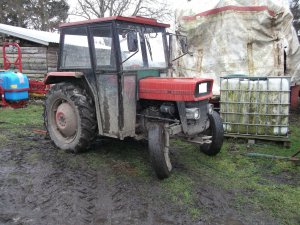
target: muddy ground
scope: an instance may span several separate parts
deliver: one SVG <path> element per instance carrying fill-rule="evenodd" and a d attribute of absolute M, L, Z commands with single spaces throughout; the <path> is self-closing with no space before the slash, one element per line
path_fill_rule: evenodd
<path fill-rule="evenodd" d="M 156 178 L 148 161 L 147 144 L 128 141 L 124 143 L 116 140 L 104 139 L 99 139 L 89 152 L 77 155 L 60 151 L 42 134 L 35 129 L 43 129 L 42 123 L 33 126 L 27 123 L 16 127 L 4 126 L 1 130 L 2 138 L 0 144 L 0 224 L 37 225 L 71 225 L 90 224 L 153 225 L 206 224 L 235 225 L 258 224 L 280 224 L 277 219 L 265 213 L 263 209 L 257 210 L 251 205 L 237 205 L 236 198 L 240 195 L 251 195 L 251 190 L 225 189 L 214 182 L 211 173 L 198 173 L 189 170 L 185 164 L 180 161 L 178 146 L 172 145 L 172 157 L 175 165 L 174 174 L 168 179 L 176 179 L 176 174 L 187 176 L 193 183 L 191 191 L 192 197 L 187 196 L 190 192 L 177 192 L 178 196 L 170 193 L 170 186 Z M 133 160 L 136 153 L 138 162 Z M 123 151 L 128 151 L 129 157 Z"/>

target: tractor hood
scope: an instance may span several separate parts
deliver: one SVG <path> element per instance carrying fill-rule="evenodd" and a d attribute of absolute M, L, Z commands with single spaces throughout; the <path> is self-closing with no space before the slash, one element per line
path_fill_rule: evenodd
<path fill-rule="evenodd" d="M 213 79 L 205 78 L 165 78 L 150 77 L 139 80 L 139 98 L 142 99 L 154 100 L 171 101 L 199 101 L 207 99 L 212 97 Z"/>

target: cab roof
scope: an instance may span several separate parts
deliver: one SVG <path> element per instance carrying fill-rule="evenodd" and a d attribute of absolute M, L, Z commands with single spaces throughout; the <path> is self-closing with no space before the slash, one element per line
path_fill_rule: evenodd
<path fill-rule="evenodd" d="M 106 17 L 93 19 L 89 20 L 81 21 L 76 22 L 64 23 L 60 25 L 60 28 L 65 27 L 80 25 L 90 24 L 94 23 L 98 23 L 110 21 L 124 21 L 139 24 L 151 25 L 154 26 L 166 28 L 170 27 L 170 25 L 168 24 L 160 23 L 156 21 L 158 20 L 143 17 L 135 16 L 128 17 L 118 16 L 114 16 L 110 17 Z"/>

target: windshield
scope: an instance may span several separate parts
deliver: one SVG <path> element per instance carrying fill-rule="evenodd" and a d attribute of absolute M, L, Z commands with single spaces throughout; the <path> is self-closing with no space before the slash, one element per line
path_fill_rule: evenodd
<path fill-rule="evenodd" d="M 142 68 L 145 69 L 155 69 L 166 68 L 167 66 L 165 51 L 164 40 L 165 37 L 162 29 L 158 28 L 145 27 L 135 26 L 128 26 L 128 29 L 123 29 L 119 28 L 118 32 L 120 44 L 121 54 L 122 60 L 123 70 L 137 70 Z M 127 40 L 129 32 L 133 32 L 137 33 L 138 50 L 134 52 L 130 52 L 128 49 L 128 40 Z"/>
<path fill-rule="evenodd" d="M 138 50 L 135 52 L 130 52 L 128 49 L 127 38 L 127 34 L 132 30 L 126 29 L 122 29 L 120 30 L 119 31 L 119 38 L 121 51 L 121 55 L 123 64 L 123 69 L 126 70 L 133 70 L 144 67 L 143 58 L 141 48 L 141 40 L 139 32 L 137 36 L 138 40 Z"/>
<path fill-rule="evenodd" d="M 163 41 L 163 33 L 161 32 L 155 32 L 154 30 L 150 29 L 146 29 L 146 31 L 144 35 L 145 39 L 147 52 L 148 64 L 150 68 L 163 68 L 167 67 L 166 60 Z"/>

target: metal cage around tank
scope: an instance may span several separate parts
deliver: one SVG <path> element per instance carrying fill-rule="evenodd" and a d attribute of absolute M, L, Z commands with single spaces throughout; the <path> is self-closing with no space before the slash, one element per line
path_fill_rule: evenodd
<path fill-rule="evenodd" d="M 289 118 L 290 96 L 290 77 L 251 77 L 234 75 L 234 76 L 221 77 L 220 86 L 220 114 L 223 120 L 224 131 L 228 136 L 233 135 L 249 137 L 259 137 L 259 139 L 278 138 L 284 139 L 288 137 Z"/>

